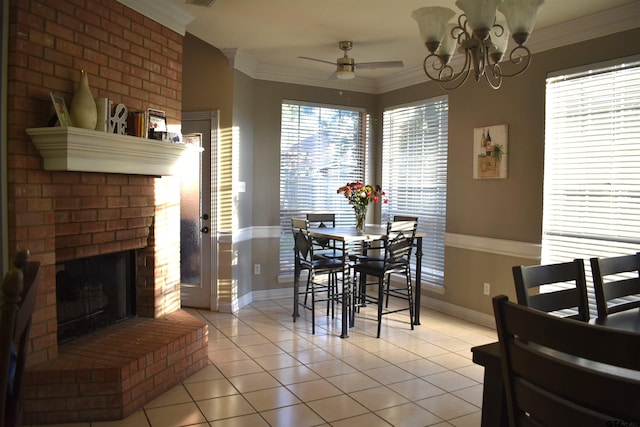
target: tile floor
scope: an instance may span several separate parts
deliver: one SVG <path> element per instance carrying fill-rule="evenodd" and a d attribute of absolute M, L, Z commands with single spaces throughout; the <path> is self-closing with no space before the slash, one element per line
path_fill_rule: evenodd
<path fill-rule="evenodd" d="M 209 366 L 168 391 L 129 417 L 120 421 L 65 424 L 64 427 L 177 427 L 182 426 L 215 427 L 282 426 L 292 427 L 313 426 L 433 426 L 480 427 L 483 368 L 472 363 L 470 347 L 497 340 L 495 331 L 442 313 L 421 308 L 421 325 L 411 332 L 406 312 L 384 317 L 381 338 L 377 340 L 374 307 L 368 307 L 358 314 L 348 339 L 340 339 L 340 320 L 323 316 L 322 309 L 316 311 L 316 335 L 311 334 L 310 313 L 305 313 L 294 323 L 291 316 L 291 299 L 276 299 L 252 303 L 235 314 L 188 310 L 209 323 Z"/>

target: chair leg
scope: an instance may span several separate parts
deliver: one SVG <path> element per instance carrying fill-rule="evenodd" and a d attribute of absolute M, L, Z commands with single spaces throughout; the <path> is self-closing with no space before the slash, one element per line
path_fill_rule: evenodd
<path fill-rule="evenodd" d="M 408 270 L 406 274 L 407 282 L 407 289 L 409 308 L 410 318 L 410 322 L 411 330 L 414 330 L 414 314 L 413 293 L 410 270 L 409 272 Z"/>
<path fill-rule="evenodd" d="M 311 307 L 312 327 L 312 334 L 315 334 L 315 293 L 314 276 L 311 271 L 309 274 L 309 278 L 307 284 L 307 289 L 311 288 Z"/>
<path fill-rule="evenodd" d="M 384 301 L 384 287 L 385 283 L 384 276 L 379 277 L 378 294 L 378 302 L 377 300 L 378 311 L 377 322 L 378 320 L 377 331 L 377 338 L 380 338 L 383 307 Z"/>

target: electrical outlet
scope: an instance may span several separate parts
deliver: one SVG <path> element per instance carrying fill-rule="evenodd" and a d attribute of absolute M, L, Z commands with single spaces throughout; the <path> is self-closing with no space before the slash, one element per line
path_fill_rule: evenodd
<path fill-rule="evenodd" d="M 254 264 L 254 275 L 260 275 L 261 273 L 261 265 L 259 264 Z"/>
<path fill-rule="evenodd" d="M 485 281 L 483 291 L 484 295 L 490 295 L 490 283 L 486 283 Z"/>

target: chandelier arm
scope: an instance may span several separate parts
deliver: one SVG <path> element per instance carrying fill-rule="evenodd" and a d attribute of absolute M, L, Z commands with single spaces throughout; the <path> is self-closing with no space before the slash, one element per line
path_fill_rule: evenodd
<path fill-rule="evenodd" d="M 519 67 L 515 72 L 511 73 L 503 73 L 501 69 L 498 64 L 491 65 L 491 68 L 494 74 L 501 77 L 512 77 L 517 76 L 521 74 L 527 69 L 530 64 L 531 60 L 531 53 L 529 49 L 525 46 L 519 45 L 512 50 L 509 55 L 509 62 L 512 64 L 518 65 Z"/>
<path fill-rule="evenodd" d="M 470 63 L 467 57 L 461 71 L 456 73 L 450 65 L 444 63 L 439 56 L 434 53 L 427 56 L 423 62 L 423 68 L 425 73 L 430 79 L 442 84 L 459 81 L 458 80 L 463 77 L 463 84 L 469 73 L 469 67 Z M 431 70 L 437 72 L 437 75 L 432 74 Z M 456 84 L 455 87 L 459 87 L 462 84 Z"/>
<path fill-rule="evenodd" d="M 498 89 L 501 87 L 503 75 L 501 72 L 501 68 L 499 64 L 491 64 L 488 68 L 489 72 L 485 72 L 484 75 L 486 82 L 490 85 L 492 89 Z"/>

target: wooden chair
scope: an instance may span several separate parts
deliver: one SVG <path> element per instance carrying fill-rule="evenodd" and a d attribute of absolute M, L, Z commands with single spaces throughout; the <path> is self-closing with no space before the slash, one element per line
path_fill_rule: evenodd
<path fill-rule="evenodd" d="M 360 306 L 370 302 L 377 304 L 377 337 L 380 338 L 381 330 L 382 316 L 407 310 L 409 311 L 409 320 L 412 330 L 414 329 L 413 294 L 410 261 L 417 225 L 417 221 L 392 221 L 387 223 L 386 237 L 383 242 L 383 255 L 382 259 L 370 258 L 360 259 L 354 266 L 354 271 L 359 275 L 357 296 L 358 300 L 357 304 Z M 407 300 L 408 306 L 396 309 L 383 310 L 385 305 L 384 300 L 385 294 Z M 401 289 L 392 289 L 393 292 L 386 290 L 392 274 L 400 274 L 405 276 L 405 287 Z M 367 276 L 372 276 L 378 278 L 378 289 L 377 296 L 367 294 L 366 287 L 373 283 L 367 283 Z"/>
<path fill-rule="evenodd" d="M 35 307 L 36 285 L 40 263 L 28 261 L 28 251 L 24 250 L 17 254 L 14 264 L 6 274 L 2 284 L 0 340 L 0 419 L 5 427 L 21 426 L 22 406 L 22 376 L 25 369 L 32 315 Z"/>
<path fill-rule="evenodd" d="M 640 421 L 638 398 L 640 394 L 640 334 L 557 317 L 522 305 L 509 302 L 507 296 L 499 296 L 492 299 L 500 346 L 501 362 L 510 426 L 579 426 L 583 427 L 637 425 Z"/>
<path fill-rule="evenodd" d="M 597 307 L 598 317 L 606 316 L 609 314 L 640 307 L 640 253 L 626 255 L 604 258 L 591 258 L 590 260 L 592 271 L 593 283 Z M 618 276 L 626 273 L 632 273 L 625 276 Z"/>
<path fill-rule="evenodd" d="M 536 309 L 563 317 L 586 321 L 590 319 L 585 279 L 584 264 L 583 259 L 577 259 L 571 262 L 544 265 L 522 266 L 516 266 L 512 267 L 518 303 Z M 560 290 L 542 293 L 540 291 L 541 285 L 557 284 Z"/>
<path fill-rule="evenodd" d="M 309 222 L 305 219 L 291 218 L 291 225 L 294 241 L 295 262 L 294 267 L 294 310 L 293 317 L 294 323 L 299 315 L 299 307 L 311 310 L 312 320 L 312 334 L 315 334 L 315 302 L 327 301 L 327 314 L 331 308 L 331 314 L 334 318 L 335 302 L 339 302 L 341 295 L 338 291 L 338 273 L 342 273 L 344 264 L 341 259 L 326 257 L 318 257 L 314 255 L 314 242 L 309 233 Z M 299 281 L 302 270 L 307 272 L 306 291 L 300 292 Z M 327 276 L 326 283 L 318 281 L 319 276 Z M 305 296 L 304 300 L 300 300 L 301 293 Z M 309 304 L 308 300 L 309 296 L 311 300 Z"/>

